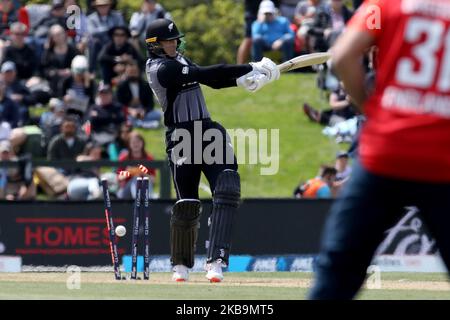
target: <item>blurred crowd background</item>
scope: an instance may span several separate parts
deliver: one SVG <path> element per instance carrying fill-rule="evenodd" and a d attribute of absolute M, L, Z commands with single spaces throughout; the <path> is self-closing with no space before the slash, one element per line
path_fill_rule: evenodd
<path fill-rule="evenodd" d="M 78 200 L 98 199 L 101 195 L 99 179 L 106 176 L 111 183 L 114 196 L 123 199 L 134 198 L 136 177 L 141 173 L 132 171 L 131 177 L 121 178 L 115 173 L 127 167 L 118 167 L 107 171 L 96 168 L 85 170 L 47 167 L 31 168 L 30 159 L 89 161 L 106 159 L 115 161 L 136 160 L 154 160 L 141 131 L 160 129 L 162 114 L 145 79 L 145 29 L 156 18 L 172 18 L 187 36 L 186 43 L 189 57 L 198 64 L 205 65 L 220 63 L 243 63 L 260 60 L 264 55 L 280 62 L 301 54 L 328 50 L 345 27 L 359 1 L 327 0 L 276 1 L 200 0 L 170 0 L 165 1 L 107 0 L 84 1 L 68 0 L 36 1 L 0 0 L 0 161 L 17 161 L 18 165 L 13 167 L 0 167 L 0 199 L 15 200 L 35 199 L 37 194 L 42 193 L 51 198 Z M 327 64 L 305 71 L 318 73 L 318 88 L 329 93 L 330 110 L 319 111 L 305 101 L 303 110 L 311 120 L 328 128 L 330 134 L 345 142 L 352 142 L 358 125 L 358 115 L 344 89 Z M 340 185 L 348 176 L 348 165 L 336 164 L 336 168 L 321 167 L 318 176 L 310 181 L 302 182 L 294 192 L 296 197 L 331 197 Z M 337 160 L 350 157 L 346 152 L 336 156 Z M 152 169 L 149 173 L 151 181 L 155 180 L 156 172 Z M 367 67 L 372 68 L 373 61 L 368 54 Z M 314 192 L 306 191 L 310 185 L 318 185 Z M 330 187 L 327 193 L 316 191 L 325 186 Z"/>

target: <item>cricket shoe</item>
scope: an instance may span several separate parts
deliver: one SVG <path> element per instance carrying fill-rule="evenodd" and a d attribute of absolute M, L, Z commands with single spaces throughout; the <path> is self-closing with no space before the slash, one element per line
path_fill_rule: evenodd
<path fill-rule="evenodd" d="M 184 282 L 188 280 L 189 276 L 189 271 L 187 267 L 183 265 L 177 265 L 173 267 L 174 274 L 173 272 L 172 280 L 176 281 L 177 282 Z"/>
<path fill-rule="evenodd" d="M 304 112 L 311 121 L 319 123 L 320 121 L 320 112 L 316 110 L 308 104 L 304 102 L 303 106 L 303 110 Z"/>
<path fill-rule="evenodd" d="M 211 282 L 220 282 L 223 280 L 222 265 L 222 261 L 219 259 L 215 261 L 206 265 L 207 275 L 206 273 L 206 278 Z"/>

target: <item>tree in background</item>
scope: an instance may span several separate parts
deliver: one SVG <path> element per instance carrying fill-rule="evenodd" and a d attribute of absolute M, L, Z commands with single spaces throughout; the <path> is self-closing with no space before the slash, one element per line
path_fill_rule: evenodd
<path fill-rule="evenodd" d="M 219 62 L 230 63 L 234 62 L 236 58 L 235 53 L 244 35 L 243 24 L 243 6 L 241 2 L 230 0 L 210 0 L 208 4 L 202 3 L 186 9 L 177 9 L 172 12 L 173 17 L 182 32 L 189 35 L 186 38 L 186 55 L 194 61 L 202 65 L 214 64 Z"/>
<path fill-rule="evenodd" d="M 220 62 L 233 63 L 235 60 L 235 54 L 240 42 L 244 35 L 243 25 L 244 19 L 243 0 L 160 0 L 159 3 L 172 14 L 174 20 L 182 32 L 190 35 L 186 39 L 186 55 L 201 65 L 206 65 Z M 138 0 L 119 0 L 117 9 L 122 12 L 128 22 L 132 13 L 140 10 L 142 1 Z M 48 3 L 48 0 L 33 0 L 26 3 Z M 85 8 L 86 0 L 80 0 L 81 7 Z"/>

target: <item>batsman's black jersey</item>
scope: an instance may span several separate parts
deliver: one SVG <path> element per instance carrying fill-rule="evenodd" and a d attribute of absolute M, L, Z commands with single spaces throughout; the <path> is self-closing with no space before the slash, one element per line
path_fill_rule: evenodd
<path fill-rule="evenodd" d="M 178 54 L 175 58 L 169 58 L 155 57 L 148 60 L 146 66 L 146 73 L 151 88 L 163 110 L 164 114 L 164 124 L 168 127 L 176 127 L 177 124 L 206 119 L 210 119 L 210 115 L 208 111 L 204 97 L 200 87 L 200 83 L 217 89 L 236 86 L 236 79 L 252 70 L 252 66 L 248 64 L 240 65 L 233 65 L 221 64 L 203 67 L 194 64 L 182 55 Z"/>

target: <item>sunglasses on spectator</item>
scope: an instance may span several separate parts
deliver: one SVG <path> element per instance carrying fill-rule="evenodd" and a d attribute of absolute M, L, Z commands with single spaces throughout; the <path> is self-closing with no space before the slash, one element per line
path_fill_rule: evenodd
<path fill-rule="evenodd" d="M 121 37 L 125 37 L 127 35 L 124 33 L 114 33 L 113 36 Z"/>

